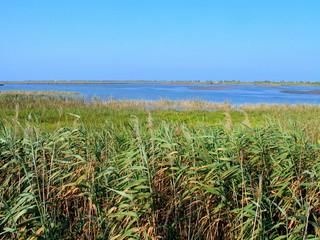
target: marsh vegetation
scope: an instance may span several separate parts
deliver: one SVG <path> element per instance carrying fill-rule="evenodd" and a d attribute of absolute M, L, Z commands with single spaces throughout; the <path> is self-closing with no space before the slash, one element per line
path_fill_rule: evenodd
<path fill-rule="evenodd" d="M 320 239 L 320 178 L 320 132 L 319 127 L 320 105 L 249 105 L 234 107 L 227 104 L 213 104 L 201 102 L 172 102 L 102 101 L 98 99 L 85 99 L 66 96 L 12 94 L 0 95 L 0 201 L 0 239 Z M 181 108 L 163 109 L 165 105 L 180 106 Z"/>

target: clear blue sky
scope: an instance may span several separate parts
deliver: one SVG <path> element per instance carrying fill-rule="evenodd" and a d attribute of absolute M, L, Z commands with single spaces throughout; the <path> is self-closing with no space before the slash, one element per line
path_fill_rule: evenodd
<path fill-rule="evenodd" d="M 15 80 L 73 80 L 77 79 L 98 80 L 231 80 L 252 81 L 256 80 L 287 81 L 320 81 L 320 0 L 196 0 L 192 1 L 184 0 L 89 0 L 0 0 L 0 81 Z"/>

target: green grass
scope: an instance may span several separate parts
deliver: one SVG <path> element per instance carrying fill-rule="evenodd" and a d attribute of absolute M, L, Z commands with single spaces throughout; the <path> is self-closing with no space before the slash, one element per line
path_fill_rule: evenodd
<path fill-rule="evenodd" d="M 4 121 L 10 121 L 15 117 L 22 123 L 29 118 L 33 122 L 38 122 L 40 126 L 51 125 L 54 127 L 58 122 L 65 126 L 71 126 L 75 119 L 88 127 L 97 127 L 106 122 L 111 122 L 118 125 L 127 124 L 133 116 L 137 116 L 144 124 L 147 120 L 148 112 L 152 113 L 155 124 L 160 124 L 164 121 L 173 121 L 193 126 L 200 122 L 206 125 L 222 124 L 226 123 L 225 113 L 229 112 L 234 125 L 239 126 L 247 117 L 252 127 L 259 127 L 263 126 L 270 121 L 286 124 L 291 120 L 299 122 L 306 128 L 319 125 L 320 105 L 245 105 L 241 107 L 233 107 L 226 103 L 220 104 L 200 102 L 201 101 L 184 101 L 178 102 L 162 100 L 155 102 L 125 101 L 118 101 L 112 100 L 104 101 L 98 98 L 91 99 L 85 99 L 71 96 L 41 95 L 2 93 L 0 96 L 0 118 Z M 80 115 L 79 119 L 73 115 Z M 167 109 L 168 105 L 172 108 Z"/>
<path fill-rule="evenodd" d="M 6 95 L 0 99 L 0 239 L 301 239 L 320 239 L 320 183 L 319 179 L 320 165 L 319 111 L 319 106 L 298 105 L 294 106 L 287 105 L 275 106 L 271 105 L 243 106 L 244 112 L 227 105 L 214 105 L 215 111 L 207 111 L 209 105 L 202 103 L 174 103 L 183 106 L 189 106 L 189 110 L 162 109 L 162 103 L 153 103 L 151 110 L 145 110 L 145 102 L 114 102 L 104 103 L 97 100 L 87 104 L 85 99 L 67 97 Z M 190 110 L 192 107 L 206 106 L 201 110 Z"/>

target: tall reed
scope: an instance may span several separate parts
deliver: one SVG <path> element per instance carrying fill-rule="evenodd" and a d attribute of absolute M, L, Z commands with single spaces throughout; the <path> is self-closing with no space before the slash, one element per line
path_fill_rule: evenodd
<path fill-rule="evenodd" d="M 308 130 L 293 121 L 285 128 L 280 124 L 269 123 L 265 127 L 255 128 L 248 126 L 227 128 L 215 125 L 207 125 L 200 122 L 193 126 L 172 121 L 164 121 L 160 124 L 154 125 L 152 115 L 148 115 L 148 125 L 134 117 L 128 123 L 116 125 L 112 122 L 108 122 L 93 130 L 78 122 L 70 127 L 61 127 L 56 131 L 46 131 L 31 122 L 21 124 L 14 118 L 14 123 L 2 122 L 0 128 L 0 199 L 0 239 L 316 239 L 320 238 L 319 220 L 320 216 L 319 141 L 309 135 Z"/>

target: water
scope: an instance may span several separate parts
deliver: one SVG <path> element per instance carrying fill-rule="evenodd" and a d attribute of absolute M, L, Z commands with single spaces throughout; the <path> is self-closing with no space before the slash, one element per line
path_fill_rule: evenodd
<path fill-rule="evenodd" d="M 145 83 L 120 83 L 118 84 L 7 84 L 0 87 L 0 91 L 11 90 L 46 91 L 50 91 L 79 92 L 82 96 L 90 98 L 96 96 L 104 99 L 133 100 L 142 100 L 151 101 L 163 99 L 168 100 L 197 100 L 221 103 L 226 101 L 235 105 L 249 104 L 268 103 L 274 104 L 278 103 L 283 104 L 294 104 L 298 103 L 311 104 L 320 104 L 320 94 L 308 94 L 286 93 L 281 91 L 320 91 L 320 86 L 281 86 L 259 85 L 247 85 L 243 84 L 235 85 L 196 84 Z"/>

